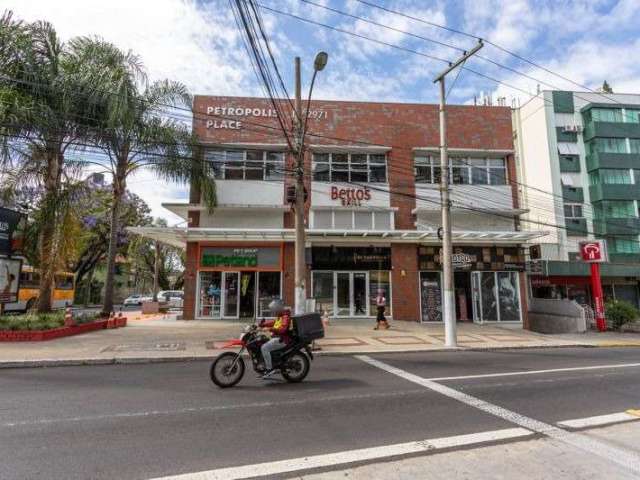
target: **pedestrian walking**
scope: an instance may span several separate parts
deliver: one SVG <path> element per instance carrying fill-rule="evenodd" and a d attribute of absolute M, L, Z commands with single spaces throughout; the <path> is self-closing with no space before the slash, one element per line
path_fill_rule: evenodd
<path fill-rule="evenodd" d="M 379 289 L 375 300 L 377 309 L 376 324 L 374 330 L 385 329 L 391 328 L 390 327 L 385 317 L 386 301 L 383 290 Z"/>

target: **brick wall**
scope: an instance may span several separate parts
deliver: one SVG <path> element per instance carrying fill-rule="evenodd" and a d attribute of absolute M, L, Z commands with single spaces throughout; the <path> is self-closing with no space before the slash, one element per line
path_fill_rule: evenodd
<path fill-rule="evenodd" d="M 198 242 L 188 242 L 186 250 L 184 282 L 183 316 L 183 320 L 192 320 L 195 318 L 196 296 L 197 295 L 196 288 L 198 261 Z"/>
<path fill-rule="evenodd" d="M 419 286 L 418 274 L 418 266 L 417 245 L 393 244 L 391 249 L 392 265 L 392 298 L 393 316 L 394 320 L 416 321 L 420 321 L 420 303 L 418 290 Z"/>

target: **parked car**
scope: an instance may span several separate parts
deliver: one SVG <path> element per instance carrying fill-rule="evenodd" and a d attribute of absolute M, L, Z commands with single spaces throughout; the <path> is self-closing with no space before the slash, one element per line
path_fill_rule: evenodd
<path fill-rule="evenodd" d="M 183 308 L 183 299 L 184 295 L 183 291 L 179 290 L 166 290 L 164 291 L 158 291 L 158 300 L 162 306 L 167 306 L 170 308 Z"/>
<path fill-rule="evenodd" d="M 146 297 L 141 294 L 133 294 L 128 297 L 123 301 L 123 305 L 126 306 L 141 306 L 143 301 L 146 301 Z"/>

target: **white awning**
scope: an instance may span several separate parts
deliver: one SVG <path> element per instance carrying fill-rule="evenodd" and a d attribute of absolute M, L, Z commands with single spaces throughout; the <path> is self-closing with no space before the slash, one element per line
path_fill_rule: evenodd
<path fill-rule="evenodd" d="M 295 229 L 248 229 L 157 227 L 128 227 L 129 231 L 167 244 L 184 248 L 187 242 L 212 241 L 293 242 L 295 237 Z M 322 229 L 307 229 L 307 242 L 316 243 L 333 243 L 337 241 L 351 243 L 406 243 L 441 244 L 435 229 L 425 230 L 356 230 Z M 480 243 L 499 244 L 517 244 L 529 241 L 548 234 L 540 231 L 456 231 L 452 232 L 454 244 L 476 244 Z"/>
<path fill-rule="evenodd" d="M 558 142 L 558 150 L 559 154 L 564 155 L 579 155 L 579 151 L 577 143 L 565 142 Z"/>

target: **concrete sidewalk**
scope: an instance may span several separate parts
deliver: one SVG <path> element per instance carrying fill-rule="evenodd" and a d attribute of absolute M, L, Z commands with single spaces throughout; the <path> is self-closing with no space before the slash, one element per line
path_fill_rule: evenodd
<path fill-rule="evenodd" d="M 0 367 L 71 365 L 84 364 L 150 362 L 159 361 L 206 359 L 218 355 L 225 340 L 238 337 L 245 323 L 234 321 L 178 321 L 173 313 L 150 318 L 139 316 L 130 317 L 127 327 L 113 330 L 105 330 L 43 342 L 0 343 Z M 444 345 L 444 331 L 442 325 L 427 325 L 414 322 L 392 322 L 391 330 L 373 331 L 373 322 L 369 320 L 332 320 L 326 331 L 326 337 L 318 342 L 322 354 L 345 354 L 448 350 Z M 487 349 L 580 346 L 640 346 L 640 335 L 611 333 L 600 334 L 595 332 L 579 335 L 543 335 L 513 327 L 480 325 L 465 323 L 458 325 L 458 349 Z"/>

